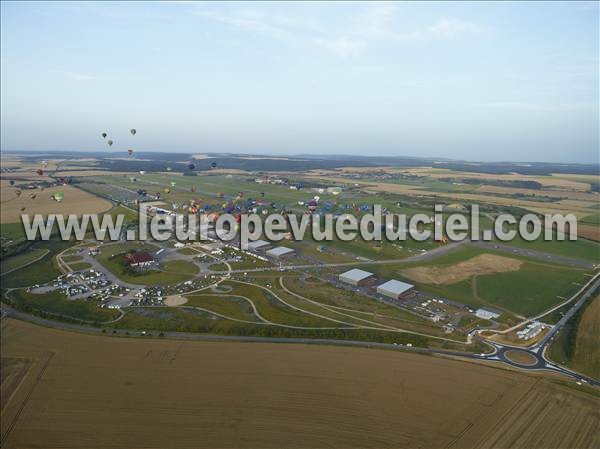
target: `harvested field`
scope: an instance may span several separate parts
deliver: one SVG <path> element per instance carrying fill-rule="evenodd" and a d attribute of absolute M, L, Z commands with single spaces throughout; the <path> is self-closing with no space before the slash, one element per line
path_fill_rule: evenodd
<path fill-rule="evenodd" d="M 591 240 L 598 241 L 600 242 L 600 225 L 594 225 L 582 224 L 580 221 L 577 226 L 577 236 L 585 238 Z"/>
<path fill-rule="evenodd" d="M 166 306 L 173 307 L 179 306 L 184 304 L 188 302 L 188 299 L 180 295 L 171 295 L 166 297 L 164 303 Z"/>
<path fill-rule="evenodd" d="M 107 211 L 113 206 L 109 201 L 102 199 L 69 185 L 65 186 L 47 188 L 43 191 L 39 190 L 25 191 L 18 197 L 15 193 L 15 189 L 9 186 L 8 181 L 2 180 L 0 186 L 0 199 L 1 208 L 0 223 L 16 223 L 21 222 L 20 214 L 23 213 L 31 215 L 38 213 L 45 216 L 50 213 L 63 214 L 76 214 L 79 216 L 84 213 L 97 213 Z M 59 203 L 50 198 L 56 192 L 64 192 L 64 200 Z M 37 196 L 33 199 L 30 196 L 30 192 Z M 24 206 L 26 210 L 20 212 Z"/>
<path fill-rule="evenodd" d="M 522 261 L 507 257 L 490 254 L 482 254 L 462 262 L 446 267 L 439 267 L 433 266 L 408 268 L 401 271 L 402 274 L 419 283 L 439 285 L 446 284 L 453 284 L 468 279 L 474 275 L 480 275 L 514 271 L 518 271 L 522 264 Z"/>
<path fill-rule="evenodd" d="M 64 332 L 9 319 L 3 321 L 2 352 L 5 357 L 27 357 L 42 367 L 26 395 L 14 396 L 2 413 L 3 448 L 41 447 L 184 448 L 380 447 L 463 448 L 467 447 L 590 448 L 599 443 L 594 429 L 600 424 L 600 398 L 570 390 L 544 379 L 481 365 L 413 354 L 367 349 L 322 346 L 182 341 L 155 339 L 124 339 Z"/>

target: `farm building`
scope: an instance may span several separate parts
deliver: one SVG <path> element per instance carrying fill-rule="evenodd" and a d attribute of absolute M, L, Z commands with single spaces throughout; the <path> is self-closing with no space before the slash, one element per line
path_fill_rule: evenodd
<path fill-rule="evenodd" d="M 151 265 L 155 262 L 153 256 L 146 252 L 133 252 L 135 253 L 130 253 L 126 255 L 126 259 L 131 267 L 147 267 Z"/>
<path fill-rule="evenodd" d="M 248 243 L 248 248 L 249 250 L 258 252 L 259 251 L 265 251 L 271 249 L 271 245 L 270 242 L 263 240 L 257 240 Z"/>
<path fill-rule="evenodd" d="M 487 309 L 481 308 L 476 310 L 475 315 L 479 318 L 488 320 L 498 318 L 501 314 L 502 313 L 494 310 Z"/>
<path fill-rule="evenodd" d="M 377 293 L 396 299 L 399 299 L 405 296 L 409 293 L 414 289 L 414 285 L 406 283 L 401 281 L 395 280 L 391 280 L 382 284 L 377 287 Z"/>
<path fill-rule="evenodd" d="M 295 255 L 295 251 L 291 248 L 280 246 L 266 251 L 266 255 L 274 258 L 279 259 Z"/>
<path fill-rule="evenodd" d="M 375 274 L 363 270 L 357 269 L 353 269 L 343 273 L 339 275 L 339 280 L 346 283 L 357 286 L 363 286 L 372 284 L 375 280 Z"/>

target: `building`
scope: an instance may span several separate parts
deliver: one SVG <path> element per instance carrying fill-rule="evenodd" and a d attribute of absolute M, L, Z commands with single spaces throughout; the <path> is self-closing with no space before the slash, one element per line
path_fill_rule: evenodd
<path fill-rule="evenodd" d="M 501 313 L 494 310 L 479 308 L 481 309 L 477 309 L 475 313 L 476 317 L 483 319 L 489 320 L 490 319 L 494 319 L 500 317 Z"/>
<path fill-rule="evenodd" d="M 291 248 L 281 246 L 273 248 L 267 251 L 266 250 L 266 255 L 274 258 L 279 259 L 295 255 L 295 251 Z"/>
<path fill-rule="evenodd" d="M 255 252 L 264 251 L 271 249 L 271 243 L 267 241 L 263 240 L 257 240 L 248 243 L 248 250 L 255 251 Z"/>
<path fill-rule="evenodd" d="M 139 268 L 147 267 L 155 263 L 153 256 L 146 252 L 134 252 L 126 255 L 126 259 L 131 267 L 141 267 Z"/>
<path fill-rule="evenodd" d="M 401 281 L 395 280 L 391 280 L 382 284 L 377 287 L 377 293 L 396 299 L 400 299 L 407 296 L 414 288 L 414 285 L 406 283 Z"/>
<path fill-rule="evenodd" d="M 353 269 L 343 273 L 339 275 L 339 280 L 342 282 L 357 286 L 361 286 L 370 285 L 374 283 L 375 279 L 375 274 L 363 270 L 357 269 Z"/>

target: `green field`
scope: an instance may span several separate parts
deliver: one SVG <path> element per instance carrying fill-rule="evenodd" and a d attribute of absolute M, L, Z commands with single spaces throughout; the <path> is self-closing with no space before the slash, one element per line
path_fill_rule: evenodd
<path fill-rule="evenodd" d="M 20 267 L 24 267 L 32 262 L 48 253 L 48 250 L 43 248 L 36 248 L 9 258 L 3 259 L 0 264 L 0 273 L 4 274 L 8 272 L 13 272 L 17 271 Z"/>
<path fill-rule="evenodd" d="M 28 293 L 23 290 L 16 290 L 11 292 L 8 298 L 11 301 L 21 310 L 46 313 L 55 318 L 70 319 L 98 323 L 115 319 L 119 314 L 116 310 L 104 309 L 100 308 L 93 302 L 82 300 L 70 300 L 60 293 L 55 291 L 43 294 L 39 294 Z"/>
<path fill-rule="evenodd" d="M 194 275 L 198 273 L 199 269 L 197 266 L 190 262 L 183 260 L 172 260 L 160 263 L 160 269 L 167 272 L 183 274 Z"/>
<path fill-rule="evenodd" d="M 207 309 L 226 316 L 241 320 L 258 322 L 259 320 L 253 312 L 250 304 L 245 299 L 228 296 L 215 296 L 208 294 L 193 294 L 195 295 L 185 296 L 189 299 L 185 306 L 195 306 Z"/>
<path fill-rule="evenodd" d="M 107 245 L 102 247 L 101 252 L 97 257 L 98 261 L 106 268 L 122 280 L 129 283 L 149 286 L 160 285 L 174 284 L 191 279 L 193 275 L 188 273 L 172 272 L 166 272 L 153 269 L 146 271 L 137 271 L 128 267 L 125 261 L 124 257 L 128 252 L 135 251 L 141 251 L 154 252 L 158 250 L 157 246 L 148 243 L 132 242 L 128 242 L 115 245 Z M 186 266 L 190 263 L 184 262 L 186 270 L 191 271 L 191 268 Z M 185 267 L 181 263 L 174 266 Z"/>
<path fill-rule="evenodd" d="M 49 251 L 42 259 L 21 269 L 12 272 L 8 275 L 2 277 L 2 287 L 7 288 L 24 287 L 49 282 L 62 274 L 57 265 L 55 259 L 56 255 L 74 243 L 66 241 L 50 240 L 52 241 L 35 243 L 34 248 Z M 27 250 L 32 252 L 32 249 Z"/>
<path fill-rule="evenodd" d="M 597 351 L 600 346 L 600 295 L 588 301 L 571 319 L 559 333 L 549 349 L 549 356 L 552 360 L 565 365 L 572 369 L 596 378 L 600 379 L 600 358 Z"/>

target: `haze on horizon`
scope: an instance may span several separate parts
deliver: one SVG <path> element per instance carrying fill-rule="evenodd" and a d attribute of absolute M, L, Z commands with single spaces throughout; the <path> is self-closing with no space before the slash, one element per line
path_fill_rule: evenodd
<path fill-rule="evenodd" d="M 596 2 L 461 3 L 421 2 L 383 3 L 315 3 L 69 2 L 1 2 L 2 97 L 1 144 L 2 151 L 53 150 L 107 151 L 100 133 L 106 130 L 115 142 L 112 151 L 124 151 L 135 141 L 136 151 L 215 152 L 270 154 L 339 154 L 417 156 L 489 161 L 599 162 L 599 8 Z M 134 126 L 139 131 L 134 140 L 127 131 Z"/>

